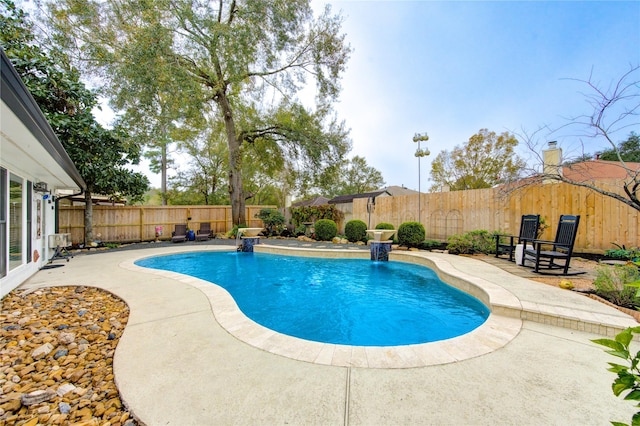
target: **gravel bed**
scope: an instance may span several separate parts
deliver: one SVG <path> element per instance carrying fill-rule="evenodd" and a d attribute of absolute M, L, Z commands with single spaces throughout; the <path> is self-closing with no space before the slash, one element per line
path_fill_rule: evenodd
<path fill-rule="evenodd" d="M 39 424 L 133 426 L 137 424 L 121 400 L 115 384 L 112 365 L 115 349 L 129 317 L 129 309 L 122 300 L 103 290 L 87 287 L 49 287 L 28 291 L 15 290 L 2 299 L 0 315 L 0 425 L 35 425 Z"/>

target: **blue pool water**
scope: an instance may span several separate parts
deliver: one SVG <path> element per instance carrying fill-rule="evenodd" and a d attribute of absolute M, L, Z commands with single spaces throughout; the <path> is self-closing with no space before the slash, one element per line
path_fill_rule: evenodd
<path fill-rule="evenodd" d="M 195 252 L 141 259 L 135 263 L 140 266 L 177 272 L 197 277 L 219 285 L 228 291 L 244 314 L 259 324 L 281 333 L 313 341 L 360 346 L 393 346 L 422 343 L 446 339 L 467 333 L 481 325 L 489 315 L 489 309 L 477 299 L 442 282 L 432 270 L 422 266 L 396 262 L 376 262 L 360 259 L 333 259 L 284 256 L 261 253 Z"/>

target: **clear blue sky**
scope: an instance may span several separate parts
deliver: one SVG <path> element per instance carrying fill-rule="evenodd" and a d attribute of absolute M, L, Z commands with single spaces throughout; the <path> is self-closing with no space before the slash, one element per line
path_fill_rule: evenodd
<path fill-rule="evenodd" d="M 421 160 L 421 188 L 424 192 L 429 186 L 430 162 L 441 151 L 464 143 L 482 127 L 497 132 L 532 132 L 545 124 L 555 128 L 565 123 L 567 118 L 589 113 L 590 109 L 583 94 L 588 87 L 570 79 L 592 80 L 607 86 L 640 61 L 640 1 L 615 2 L 569 1 L 340 1 L 311 0 L 315 10 L 327 3 L 344 17 L 343 29 L 353 50 L 342 84 L 343 90 L 336 110 L 351 131 L 353 146 L 352 155 L 364 156 L 369 164 L 382 172 L 387 185 L 401 185 L 418 190 L 418 160 L 414 155 L 417 145 L 411 141 L 415 132 L 427 132 L 431 138 L 427 145 L 432 155 Z M 548 140 L 557 139 L 565 154 L 578 153 L 579 144 L 576 138 L 551 135 Z M 592 153 L 604 146 L 586 145 L 585 151 Z M 619 141 L 627 138 L 629 129 L 619 135 Z M 522 156 L 527 157 L 528 152 L 522 148 Z"/>

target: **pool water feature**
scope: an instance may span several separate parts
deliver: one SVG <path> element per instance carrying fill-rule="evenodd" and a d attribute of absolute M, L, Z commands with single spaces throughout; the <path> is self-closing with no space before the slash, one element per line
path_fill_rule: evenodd
<path fill-rule="evenodd" d="M 467 333 L 482 325 L 489 315 L 489 309 L 478 300 L 440 281 L 434 272 L 427 267 L 397 262 L 373 262 L 361 259 L 328 259 L 284 256 L 262 253 L 193 252 L 143 259 L 136 262 L 138 266 L 172 271 L 193 276 L 217 284 L 229 292 L 243 313 L 257 323 L 281 333 L 311 341 L 358 346 L 396 346 L 438 341 Z"/>

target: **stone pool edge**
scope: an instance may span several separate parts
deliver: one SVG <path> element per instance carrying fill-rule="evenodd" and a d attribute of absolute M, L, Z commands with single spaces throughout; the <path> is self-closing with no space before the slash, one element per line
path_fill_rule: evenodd
<path fill-rule="evenodd" d="M 464 335 L 441 341 L 412 345 L 386 347 L 337 345 L 310 341 L 278 333 L 254 322 L 240 311 L 231 295 L 223 288 L 200 279 L 179 273 L 145 268 L 135 265 L 135 261 L 148 257 L 175 254 L 172 250 L 137 256 L 121 263 L 120 268 L 158 275 L 188 284 L 199 290 L 208 298 L 213 315 L 222 328 L 239 340 L 261 350 L 296 360 L 330 366 L 392 369 L 397 368 L 413 368 L 452 363 L 484 355 L 503 347 L 516 337 L 522 328 L 522 320 L 518 317 L 497 314 L 489 303 L 491 314 L 481 326 Z M 451 284 L 466 291 L 465 286 L 473 291 L 467 291 L 485 302 L 496 291 L 513 303 L 520 304 L 517 298 L 497 285 L 487 292 L 475 283 L 468 283 L 455 269 L 438 259 L 432 260 L 439 275 L 443 273 L 454 280 Z M 332 257 L 369 258 L 368 251 L 286 248 L 262 244 L 255 247 L 256 252 L 317 257 Z M 227 248 L 192 248 L 185 251 L 232 251 Z M 420 264 L 419 257 L 410 256 L 406 261 Z M 506 312 L 514 312 L 518 306 L 514 306 Z"/>

